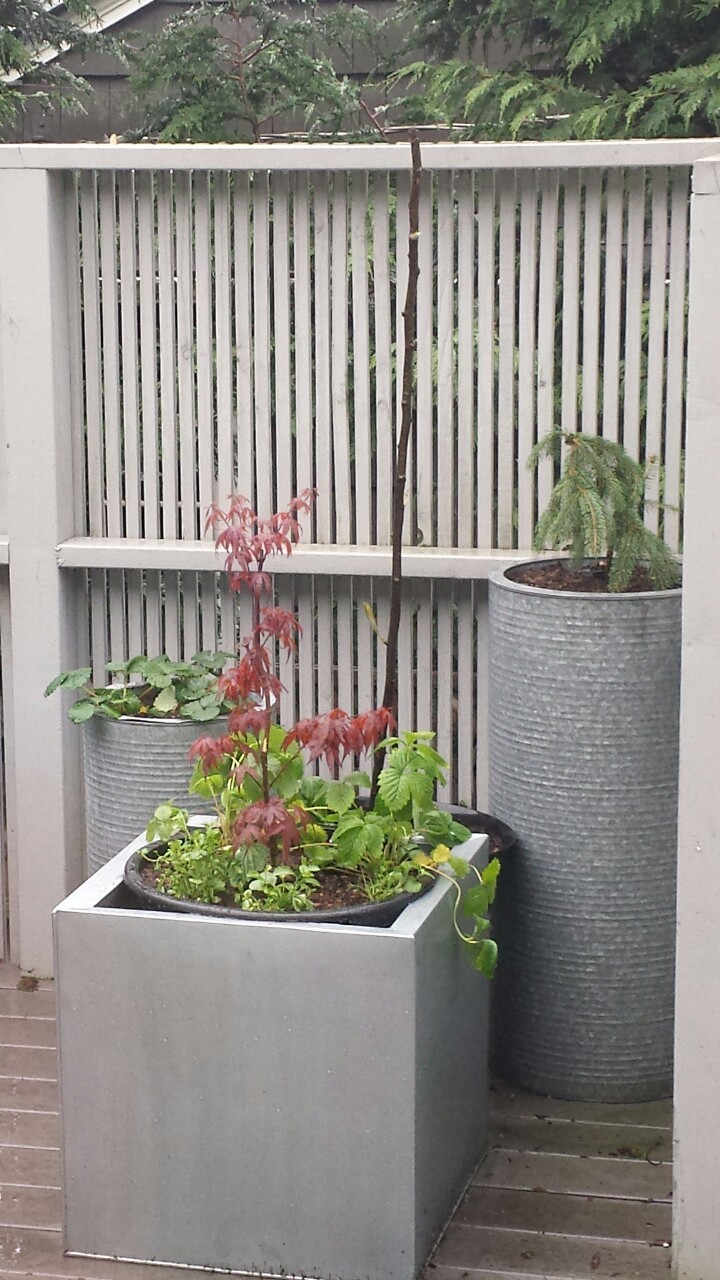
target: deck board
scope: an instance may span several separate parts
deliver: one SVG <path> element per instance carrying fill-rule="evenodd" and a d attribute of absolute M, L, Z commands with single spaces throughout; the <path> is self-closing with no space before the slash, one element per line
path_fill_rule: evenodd
<path fill-rule="evenodd" d="M 425 1280 L 589 1280 L 666 1280 L 670 1275 L 671 1107 L 668 1101 L 625 1106 L 562 1102 L 533 1096 L 497 1083 L 491 1094 L 491 1149 L 476 1173 L 426 1273 Z M 49 1280 L 176 1280 L 182 1272 L 166 1266 L 64 1256 L 62 1249 L 61 1226 L 59 1095 L 56 1074 L 54 995 L 51 982 L 41 980 L 37 990 L 18 989 L 19 971 L 0 966 L 0 1280 L 17 1280 L 21 1276 Z"/>

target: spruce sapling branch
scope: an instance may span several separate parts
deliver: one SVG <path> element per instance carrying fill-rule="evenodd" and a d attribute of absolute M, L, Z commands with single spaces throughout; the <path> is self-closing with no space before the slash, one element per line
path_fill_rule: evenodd
<path fill-rule="evenodd" d="M 644 466 L 631 458 L 619 443 L 595 436 L 555 429 L 535 445 L 527 461 L 532 470 L 542 457 L 550 457 L 562 468 L 547 508 L 537 523 L 534 544 L 535 550 L 552 549 L 570 550 L 573 567 L 580 567 L 585 559 L 601 559 L 607 589 L 613 593 L 626 590 L 636 569 L 644 567 L 655 589 L 667 589 L 678 584 L 679 570 L 677 561 L 662 539 L 645 525 L 643 515 L 646 482 L 651 462 Z"/>

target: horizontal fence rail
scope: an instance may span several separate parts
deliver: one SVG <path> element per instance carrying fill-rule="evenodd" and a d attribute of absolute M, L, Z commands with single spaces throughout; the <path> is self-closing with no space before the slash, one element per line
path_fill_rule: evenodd
<path fill-rule="evenodd" d="M 319 490 L 298 551 L 275 581 L 278 600 L 297 609 L 304 632 L 298 657 L 283 672 L 282 716 L 307 715 L 336 703 L 355 711 L 376 703 L 382 684 L 388 587 L 392 456 L 398 423 L 407 263 L 409 147 L 400 145 L 0 147 L 0 397 L 14 408 L 0 419 L 0 559 L 11 567 L 2 638 L 6 685 L 13 660 L 6 733 L 11 885 L 44 881 L 37 813 L 15 801 L 36 760 L 38 725 L 51 726 L 44 766 L 58 796 L 78 765 L 58 706 L 42 703 L 38 674 L 87 661 L 101 680 L 105 663 L 144 650 L 179 655 L 217 646 L 233 649 L 247 624 L 238 603 L 229 597 L 204 519 L 208 506 L 239 490 L 265 515 L 308 485 Z M 524 465 L 534 442 L 554 426 L 604 434 L 651 467 L 645 520 L 681 549 L 687 326 L 689 172 L 694 161 L 718 149 L 713 139 L 663 143 L 423 144 L 418 290 L 417 425 L 411 446 L 400 664 L 401 726 L 433 729 L 451 768 L 442 797 L 485 807 L 486 578 L 491 571 L 526 555 L 554 478 L 550 462 L 534 477 Z M 50 648 L 24 595 L 33 591 L 35 559 L 57 607 Z M 27 947 L 45 948 L 51 888 L 42 907 L 25 907 Z M 72 803 L 64 827 L 66 881 L 79 861 Z M 20 201 L 26 186 L 37 206 L 25 233 Z M 46 420 L 52 425 L 53 449 L 31 443 Z M 33 512 L 32 488 L 39 479 L 44 518 Z M 25 689 L 34 700 L 32 718 L 20 714 Z M 40 260 L 54 264 L 49 282 L 32 265 Z"/>

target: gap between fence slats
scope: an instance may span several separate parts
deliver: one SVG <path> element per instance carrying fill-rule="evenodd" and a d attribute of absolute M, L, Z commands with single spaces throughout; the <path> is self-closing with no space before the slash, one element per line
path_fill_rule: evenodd
<path fill-rule="evenodd" d="M 686 343 L 686 311 L 688 252 L 689 170 L 676 170 L 672 176 L 670 203 L 670 233 L 666 397 L 664 471 L 663 500 L 665 504 L 663 512 L 664 536 L 671 548 L 677 551 L 680 547 L 682 491 L 684 391 L 686 375 L 685 359 Z"/>
<path fill-rule="evenodd" d="M 622 171 L 611 171 L 607 178 L 605 253 L 602 379 L 602 435 L 616 442 L 619 438 L 620 364 L 621 312 L 623 269 L 623 211 L 624 175 Z"/>
<path fill-rule="evenodd" d="M 654 460 L 648 475 L 645 514 L 645 524 L 656 532 L 659 526 L 659 477 L 662 460 L 662 440 L 665 352 L 667 321 L 668 197 L 667 171 L 661 169 L 653 172 L 651 191 L 651 237 L 647 369 L 647 401 L 643 458 L 648 463 Z"/>

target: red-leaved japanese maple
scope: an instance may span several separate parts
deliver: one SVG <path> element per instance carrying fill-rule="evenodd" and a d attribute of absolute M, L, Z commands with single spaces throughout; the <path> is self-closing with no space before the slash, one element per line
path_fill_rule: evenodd
<path fill-rule="evenodd" d="M 270 517 L 261 519 L 244 496 L 232 495 L 228 507 L 210 506 L 205 527 L 215 532 L 217 548 L 224 551 L 230 590 L 250 594 L 252 609 L 251 631 L 242 639 L 240 660 L 219 678 L 219 689 L 225 701 L 232 703 L 227 734 L 219 739 L 203 736 L 194 743 L 190 755 L 200 760 L 206 776 L 226 765 L 226 773 L 239 788 L 251 782 L 255 796 L 234 812 L 231 835 L 234 848 L 259 844 L 267 847 L 271 864 L 288 863 L 310 818 L 292 795 L 284 799 L 283 770 L 291 770 L 301 748 L 310 762 L 323 761 L 334 770 L 349 757 L 371 752 L 394 725 L 393 716 L 387 708 L 378 708 L 353 716 L 338 707 L 300 721 L 284 733 L 280 747 L 281 765 L 277 767 L 278 751 L 271 749 L 274 708 L 284 687 L 278 675 L 273 652 L 275 648 L 290 658 L 303 631 L 294 613 L 274 604 L 272 580 L 265 563 L 277 555 L 290 555 L 301 534 L 300 516 L 309 514 L 316 491 L 307 489 Z"/>

